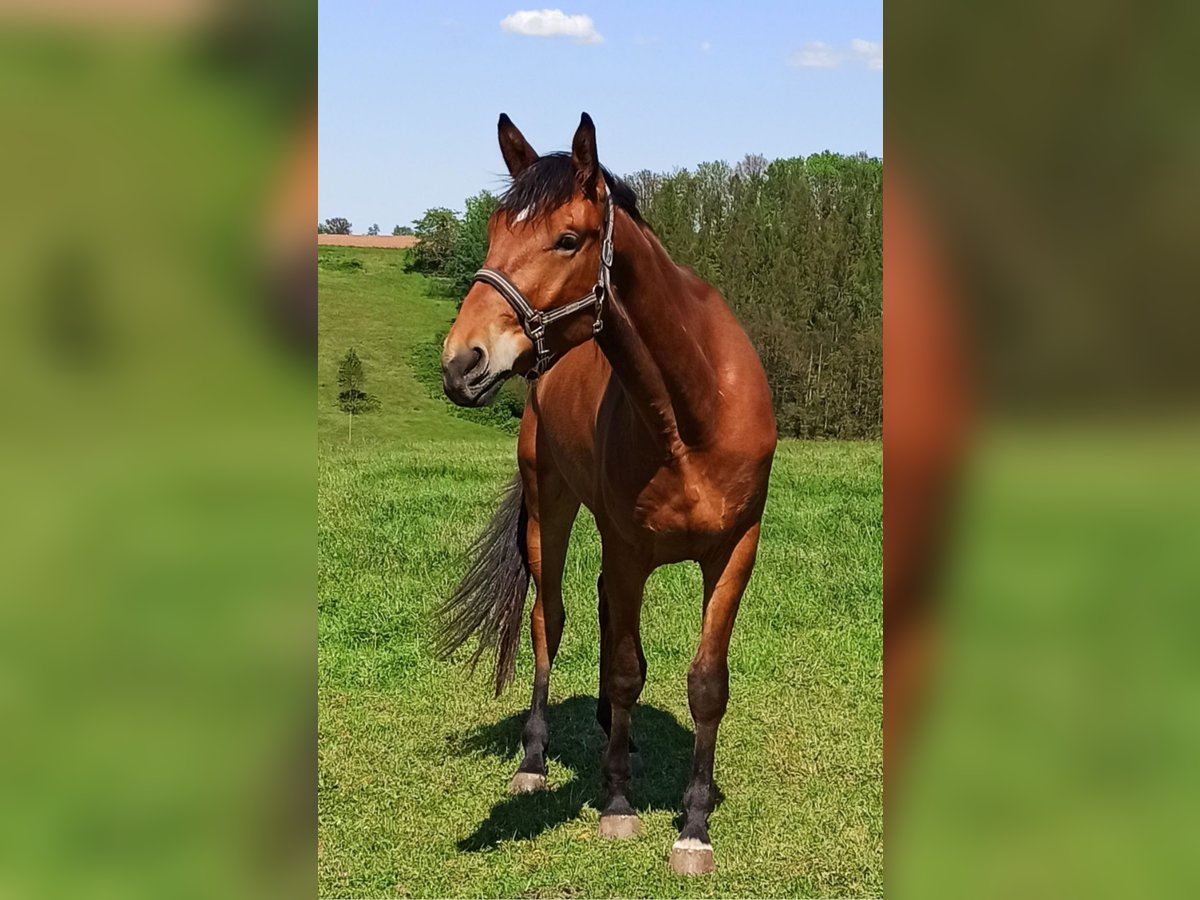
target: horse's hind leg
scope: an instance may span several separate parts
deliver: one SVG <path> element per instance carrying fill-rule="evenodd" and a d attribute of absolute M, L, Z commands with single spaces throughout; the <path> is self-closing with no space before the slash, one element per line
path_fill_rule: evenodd
<path fill-rule="evenodd" d="M 600 715 L 604 713 L 605 699 L 609 709 L 608 744 L 603 764 L 604 801 L 599 824 L 600 836 L 610 838 L 634 837 L 641 830 L 636 814 L 628 799 L 629 782 L 631 778 L 630 737 L 631 713 L 645 682 L 645 663 L 640 640 L 640 613 L 643 591 L 650 570 L 638 558 L 633 549 L 605 539 L 603 551 L 604 637 L 602 675 L 603 679 Z"/>
<path fill-rule="evenodd" d="M 561 640 L 564 618 L 561 583 L 571 528 L 580 503 L 569 491 L 559 475 L 552 471 L 535 472 L 529 469 L 525 484 L 528 518 L 526 535 L 528 560 L 536 591 L 531 617 L 531 637 L 534 655 L 535 670 L 530 711 L 524 727 L 522 738 L 524 757 L 511 783 L 511 792 L 518 793 L 539 790 L 545 785 L 548 734 L 544 713 L 548 698 L 550 671 Z"/>
<path fill-rule="evenodd" d="M 735 617 L 754 564 L 760 529 L 756 522 L 737 542 L 731 551 L 702 562 L 705 594 L 701 641 L 688 672 L 689 704 L 695 726 L 693 765 L 689 784 L 683 799 L 685 821 L 679 838 L 672 848 L 671 867 L 679 875 L 705 874 L 714 870 L 715 864 L 708 829 L 708 819 L 716 804 L 717 794 L 713 774 L 717 730 L 728 704 L 728 650 Z"/>

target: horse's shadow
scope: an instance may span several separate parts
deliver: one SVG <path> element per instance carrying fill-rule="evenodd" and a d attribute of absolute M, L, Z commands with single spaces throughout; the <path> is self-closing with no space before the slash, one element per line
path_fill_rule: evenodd
<path fill-rule="evenodd" d="M 546 717 L 549 736 L 548 759 L 550 767 L 562 766 L 574 773 L 574 778 L 560 787 L 529 794 L 507 795 L 494 805 L 488 817 L 469 836 L 457 842 L 460 850 L 477 851 L 493 847 L 501 840 L 528 839 L 579 816 L 587 803 L 598 803 L 601 789 L 600 768 L 606 738 L 596 720 L 596 699 L 576 696 L 547 706 Z M 633 734 L 642 761 L 631 783 L 630 801 L 639 812 L 658 810 L 679 811 L 691 767 L 692 733 L 671 714 L 656 707 L 638 704 L 633 711 Z M 524 714 L 509 716 L 499 722 L 448 736 L 452 752 L 463 754 L 489 754 L 509 761 L 519 751 Z"/>

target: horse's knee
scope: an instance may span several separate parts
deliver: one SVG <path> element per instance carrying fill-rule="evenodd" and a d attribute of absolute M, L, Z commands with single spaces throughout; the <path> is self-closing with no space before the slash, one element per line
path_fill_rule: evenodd
<path fill-rule="evenodd" d="M 639 676 L 624 676 L 618 673 L 614 673 L 614 677 L 610 679 L 608 694 L 611 704 L 615 706 L 627 709 L 635 705 L 640 694 L 642 686 L 642 682 Z"/>
<path fill-rule="evenodd" d="M 728 701 L 728 668 L 726 662 L 694 661 L 688 671 L 688 689 L 689 705 L 694 721 L 701 723 L 713 722 L 720 719 L 725 713 Z"/>
<path fill-rule="evenodd" d="M 644 682 L 644 671 L 637 654 L 623 654 L 618 658 L 613 659 L 609 667 L 606 689 L 607 696 L 612 704 L 627 708 L 633 706 L 640 695 Z"/>

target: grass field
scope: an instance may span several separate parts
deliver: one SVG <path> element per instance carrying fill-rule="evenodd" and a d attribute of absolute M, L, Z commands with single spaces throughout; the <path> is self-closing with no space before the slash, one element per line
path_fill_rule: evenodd
<path fill-rule="evenodd" d="M 701 581 L 695 565 L 657 571 L 647 588 L 642 634 L 650 673 L 633 725 L 646 764 L 634 779 L 631 799 L 641 812 L 644 833 L 635 842 L 606 843 L 596 836 L 602 732 L 593 720 L 599 650 L 594 593 L 600 542 L 586 512 L 578 520 L 565 573 L 566 630 L 551 682 L 549 791 L 515 798 L 508 795 L 531 676 L 530 652 L 524 643 L 515 687 L 494 700 L 486 674 L 438 662 L 431 655 L 432 611 L 461 575 L 466 545 L 491 514 L 498 492 L 515 469 L 514 438 L 483 415 L 465 418 L 434 392 L 428 348 L 444 334 L 455 305 L 432 294 L 424 278 L 405 274 L 397 251 L 322 248 L 320 255 L 319 448 L 319 807 L 318 874 L 321 897 L 877 896 L 882 894 L 882 478 L 880 445 L 782 442 L 775 466 L 758 564 L 742 606 L 731 650 L 731 703 L 719 736 L 716 778 L 726 797 L 710 820 L 719 871 L 708 878 L 686 880 L 671 875 L 666 862 L 691 758 L 685 673 L 698 637 Z M 353 446 L 336 403 L 336 363 L 351 345 L 363 359 L 380 411 L 355 420 Z"/>

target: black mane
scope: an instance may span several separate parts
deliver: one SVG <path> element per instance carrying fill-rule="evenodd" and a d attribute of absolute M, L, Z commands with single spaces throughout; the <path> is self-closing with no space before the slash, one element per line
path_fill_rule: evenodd
<path fill-rule="evenodd" d="M 575 166 L 568 152 L 553 152 L 540 157 L 517 176 L 501 197 L 499 208 L 511 215 L 527 210 L 528 216 L 534 219 L 544 216 L 569 202 L 578 189 Z M 644 224 L 637 206 L 636 195 L 629 186 L 602 166 L 603 177 L 617 207 L 623 210 L 638 224 Z"/>

